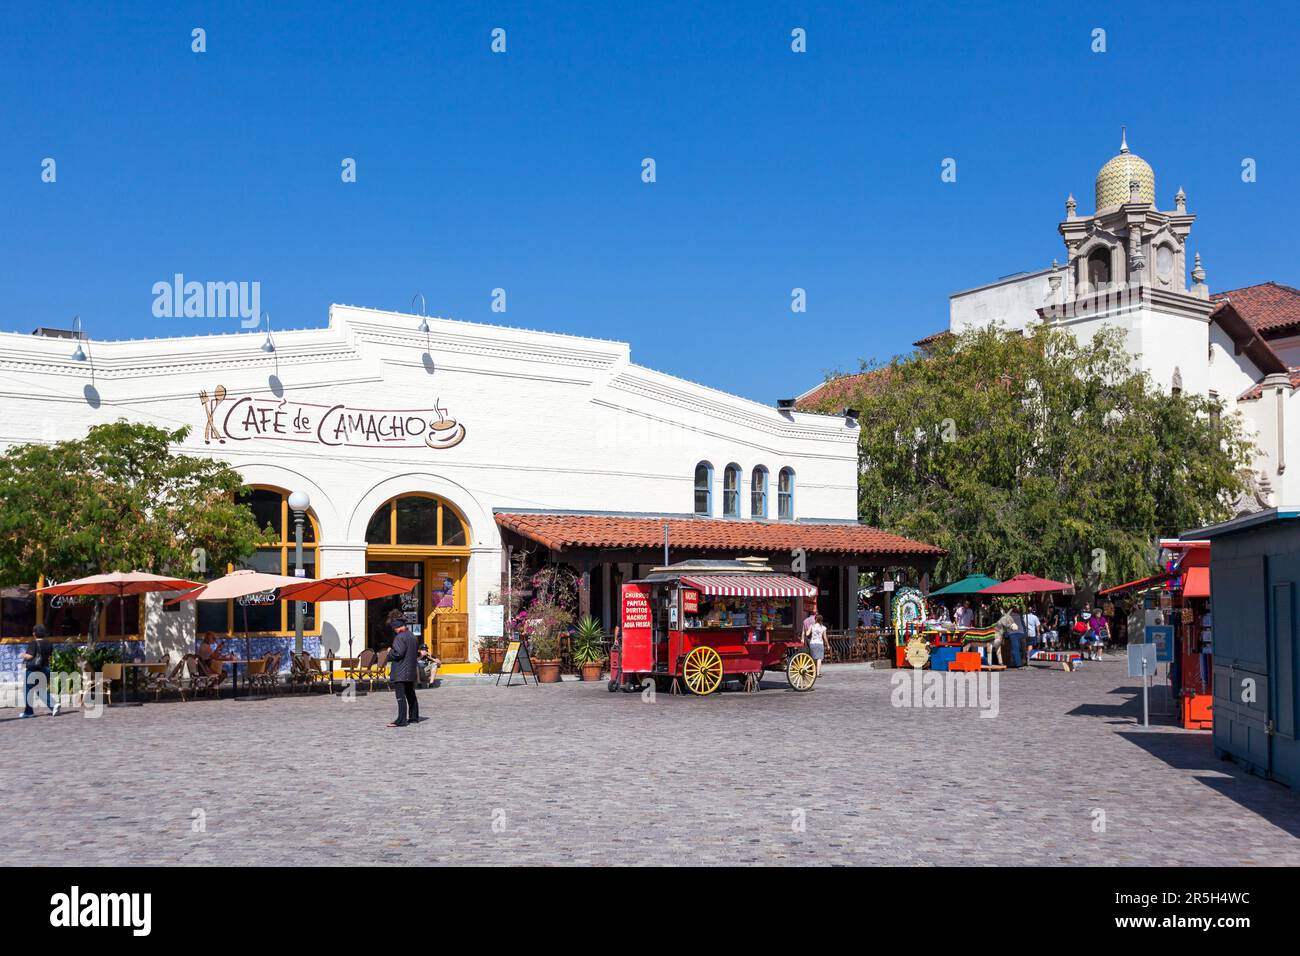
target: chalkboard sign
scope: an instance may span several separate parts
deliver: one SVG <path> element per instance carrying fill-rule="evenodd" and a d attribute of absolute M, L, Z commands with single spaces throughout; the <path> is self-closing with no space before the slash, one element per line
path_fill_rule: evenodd
<path fill-rule="evenodd" d="M 518 662 L 521 676 L 524 683 L 528 683 L 528 674 L 533 673 L 532 662 L 525 642 L 518 640 L 510 640 L 507 645 L 500 670 L 498 674 L 496 684 L 500 686 L 500 679 L 503 674 L 507 676 L 506 686 L 510 686 L 513 678 L 516 662 Z"/>

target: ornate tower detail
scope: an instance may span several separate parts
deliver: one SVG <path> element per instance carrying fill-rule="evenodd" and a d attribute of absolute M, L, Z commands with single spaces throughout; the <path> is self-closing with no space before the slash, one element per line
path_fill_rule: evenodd
<path fill-rule="evenodd" d="M 1129 228 L 1129 255 L 1130 285 L 1143 285 L 1145 278 L 1144 272 L 1146 261 L 1142 247 L 1143 237 L 1141 226 L 1134 225 Z"/>
<path fill-rule="evenodd" d="M 1090 214 L 1080 214 L 1072 193 L 1066 202 L 1066 217 L 1057 225 L 1068 252 L 1064 280 L 1064 300 L 1078 301 L 1109 290 L 1147 288 L 1190 297 L 1184 246 L 1196 217 L 1187 212 L 1186 193 L 1179 186 L 1171 211 L 1161 211 L 1155 202 L 1155 177 L 1151 166 L 1129 149 L 1126 130 L 1122 131 L 1120 151 L 1103 165 L 1096 177 L 1096 209 Z"/>
<path fill-rule="evenodd" d="M 1208 286 L 1205 281 L 1206 279 L 1206 273 L 1202 265 L 1199 252 L 1194 255 L 1194 267 L 1192 271 L 1193 286 L 1191 291 L 1193 295 L 1201 299 L 1208 300 L 1209 296 Z"/>

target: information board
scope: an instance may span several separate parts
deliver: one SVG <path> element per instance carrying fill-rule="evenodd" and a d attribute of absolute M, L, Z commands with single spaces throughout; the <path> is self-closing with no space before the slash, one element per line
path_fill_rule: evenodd
<path fill-rule="evenodd" d="M 519 664 L 520 675 L 523 683 L 528 684 L 528 674 L 533 673 L 531 658 L 525 642 L 518 640 L 510 640 L 507 645 L 503 657 L 501 668 L 498 674 L 496 684 L 500 686 L 500 679 L 503 674 L 507 676 L 506 686 L 510 686 L 514 675 L 515 665 Z"/>
<path fill-rule="evenodd" d="M 1146 643 L 1156 645 L 1156 659 L 1161 662 L 1171 662 L 1173 658 L 1174 636 L 1174 627 L 1170 625 L 1149 625 L 1144 628 L 1145 639 Z"/>
<path fill-rule="evenodd" d="M 622 632 L 620 666 L 623 671 L 629 673 L 651 672 L 654 667 L 654 659 L 651 596 L 649 586 L 640 584 L 624 584 L 622 588 Z"/>
<path fill-rule="evenodd" d="M 475 633 L 477 637 L 504 637 L 504 605 L 478 605 L 476 609 L 476 616 Z"/>
<path fill-rule="evenodd" d="M 1128 644 L 1128 676 L 1132 677 L 1155 676 L 1157 662 L 1156 645 L 1148 643 L 1144 644 Z M 1145 670 L 1142 668 L 1145 660 Z"/>

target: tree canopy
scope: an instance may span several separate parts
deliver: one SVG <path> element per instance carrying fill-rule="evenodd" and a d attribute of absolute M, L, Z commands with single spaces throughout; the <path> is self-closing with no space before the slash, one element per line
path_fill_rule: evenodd
<path fill-rule="evenodd" d="M 175 431 L 121 420 L 91 427 L 86 437 L 48 445 L 30 444 L 11 447 L 0 456 L 0 583 L 33 585 L 42 574 L 46 579 L 62 580 L 118 570 L 136 570 L 192 577 L 197 548 L 209 566 L 220 567 L 252 552 L 262 534 L 249 508 L 236 500 L 244 484 L 236 471 L 215 459 L 173 453 L 173 447 L 185 438 L 188 428 Z"/>
<path fill-rule="evenodd" d="M 936 569 L 939 582 L 963 577 L 969 569 L 1003 578 L 1022 571 L 1073 582 L 1086 591 L 1149 574 L 1155 569 L 1156 539 L 1229 517 L 1229 503 L 1243 488 L 1242 470 L 1253 454 L 1238 413 L 1223 416 L 1221 406 L 1204 396 L 1161 393 L 1135 366 L 1118 329 L 1108 327 L 1086 342 L 1059 328 L 1040 327 L 1027 335 L 993 326 L 939 338 L 927 352 L 900 357 L 847 381 L 850 406 L 860 410 L 859 513 L 867 523 L 941 546 L 949 552 Z M 833 401 L 837 410 L 845 404 L 842 390 Z"/>

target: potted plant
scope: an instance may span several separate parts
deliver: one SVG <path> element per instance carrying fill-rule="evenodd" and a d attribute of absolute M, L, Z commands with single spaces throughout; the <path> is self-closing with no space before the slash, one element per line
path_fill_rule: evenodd
<path fill-rule="evenodd" d="M 494 637 L 482 637 L 478 643 L 478 653 L 484 672 L 493 673 L 499 671 L 503 660 L 504 652 L 500 638 Z"/>
<path fill-rule="evenodd" d="M 559 682 L 561 666 L 559 640 L 556 635 L 548 630 L 536 632 L 529 642 L 531 657 L 538 683 L 548 683 Z"/>
<path fill-rule="evenodd" d="M 586 615 L 578 623 L 573 646 L 573 662 L 580 668 L 582 681 L 600 681 L 605 659 L 603 646 L 604 634 L 600 622 L 590 615 Z"/>

